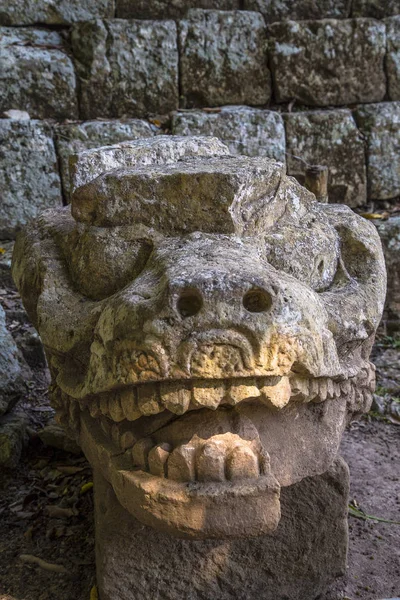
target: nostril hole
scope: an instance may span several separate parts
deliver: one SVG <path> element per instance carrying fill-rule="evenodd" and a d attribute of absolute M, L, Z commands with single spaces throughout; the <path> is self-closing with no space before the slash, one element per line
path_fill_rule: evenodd
<path fill-rule="evenodd" d="M 261 289 L 251 289 L 244 295 L 243 300 L 243 305 L 246 310 L 250 312 L 256 313 L 263 312 L 269 310 L 272 304 L 272 300 L 270 294 L 265 291 Z"/>
<path fill-rule="evenodd" d="M 195 290 L 189 289 L 182 292 L 178 300 L 177 304 L 177 308 L 182 317 L 187 317 L 196 315 L 201 309 L 203 305 L 203 302 L 200 294 Z"/>

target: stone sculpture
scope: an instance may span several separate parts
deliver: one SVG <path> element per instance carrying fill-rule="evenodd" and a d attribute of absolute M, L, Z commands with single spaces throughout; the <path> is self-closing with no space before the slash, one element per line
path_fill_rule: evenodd
<path fill-rule="evenodd" d="M 12 271 L 29 315 L 41 334 L 52 376 L 52 400 L 59 420 L 82 447 L 95 471 L 97 563 L 101 600 L 163 598 L 313 599 L 344 569 L 346 557 L 347 469 L 337 452 L 344 427 L 353 415 L 369 409 L 374 383 L 374 370 L 368 358 L 383 308 L 386 270 L 375 227 L 345 206 L 318 203 L 312 194 L 285 173 L 284 165 L 265 158 L 233 157 L 216 138 L 159 137 L 81 153 L 72 159 L 72 206 L 46 211 L 16 242 Z"/>

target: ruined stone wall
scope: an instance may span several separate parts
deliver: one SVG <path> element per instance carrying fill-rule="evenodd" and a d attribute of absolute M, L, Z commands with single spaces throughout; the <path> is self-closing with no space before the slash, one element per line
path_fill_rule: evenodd
<path fill-rule="evenodd" d="M 318 163 L 330 166 L 329 199 L 356 207 L 384 208 L 400 195 L 400 0 L 164 0 L 3 0 L 0 10 L 0 179 L 1 201 L 0 239 L 13 239 L 19 227 L 45 207 L 69 202 L 68 158 L 69 152 L 162 133 L 216 135 L 226 142 L 233 153 L 270 157 L 286 163 L 288 172 L 303 182 L 306 165 Z"/>

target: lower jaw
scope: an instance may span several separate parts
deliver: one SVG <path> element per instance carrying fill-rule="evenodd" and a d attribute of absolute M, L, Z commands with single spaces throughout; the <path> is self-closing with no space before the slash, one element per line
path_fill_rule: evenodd
<path fill-rule="evenodd" d="M 276 529 L 280 520 L 280 485 L 271 472 L 264 473 L 255 479 L 236 481 L 179 482 L 153 475 L 141 470 L 133 470 L 124 454 L 115 454 L 115 448 L 88 414 L 81 413 L 80 443 L 83 450 L 94 469 L 99 469 L 112 486 L 117 497 L 122 506 L 142 523 L 175 536 L 190 539 L 252 537 L 270 533 Z"/>

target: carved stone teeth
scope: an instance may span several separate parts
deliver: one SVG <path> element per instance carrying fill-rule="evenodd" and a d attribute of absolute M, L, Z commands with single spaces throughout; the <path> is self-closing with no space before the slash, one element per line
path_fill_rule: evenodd
<path fill-rule="evenodd" d="M 309 379 L 295 375 L 290 378 L 291 391 L 291 395 L 296 397 L 301 400 L 307 402 L 309 398 L 309 388 L 310 384 Z"/>
<path fill-rule="evenodd" d="M 239 445 L 233 449 L 227 457 L 226 462 L 226 474 L 228 480 L 235 481 L 256 478 L 260 475 L 260 471 L 257 457 L 250 447 L 243 445 Z"/>
<path fill-rule="evenodd" d="M 167 475 L 169 479 L 181 482 L 187 482 L 194 481 L 196 476 L 195 469 L 195 460 L 197 448 L 193 442 L 189 442 L 188 444 L 181 445 L 173 450 L 168 460 L 167 467 Z"/>
<path fill-rule="evenodd" d="M 241 383 L 235 384 L 234 382 L 229 388 L 227 395 L 227 402 L 232 405 L 235 405 L 244 400 L 251 398 L 256 398 L 260 396 L 261 392 L 256 385 L 254 381 L 250 380 L 247 384 L 247 381 L 245 384 Z"/>
<path fill-rule="evenodd" d="M 291 397 L 292 393 L 291 389 L 291 385 L 288 377 L 282 377 L 276 385 L 272 386 L 264 386 L 261 390 L 261 399 L 268 404 L 272 404 L 275 408 L 283 408 L 289 401 Z"/>
<path fill-rule="evenodd" d="M 191 398 L 191 391 L 182 387 L 179 383 L 171 382 L 173 383 L 161 383 L 160 390 L 161 401 L 167 410 L 175 414 L 180 415 L 184 413 L 188 410 Z"/>
<path fill-rule="evenodd" d="M 159 390 L 157 385 L 151 385 L 142 385 L 138 386 L 137 390 L 138 398 L 138 407 L 142 415 L 148 416 L 156 414 L 162 412 L 163 408 L 160 402 L 159 397 Z"/>
<path fill-rule="evenodd" d="M 225 395 L 225 388 L 223 384 L 217 385 L 212 381 L 210 382 L 203 382 L 199 385 L 195 384 L 192 391 L 192 404 L 193 408 L 200 408 L 204 407 L 215 410 L 220 404 Z"/>
<path fill-rule="evenodd" d="M 345 381 L 341 382 L 341 390 L 344 395 L 348 395 L 350 393 L 352 386 L 350 379 Z"/>
<path fill-rule="evenodd" d="M 137 393 L 136 388 L 130 387 L 124 389 L 119 392 L 120 401 L 122 410 L 125 417 L 128 421 L 135 421 L 143 415 L 139 410 L 137 403 Z"/>
<path fill-rule="evenodd" d="M 89 402 L 88 406 L 89 412 L 92 418 L 97 418 L 101 415 L 101 411 L 100 407 L 99 400 L 98 398 L 94 398 Z"/>
<path fill-rule="evenodd" d="M 120 434 L 118 426 L 115 422 L 111 427 L 111 438 L 113 442 L 116 446 L 119 446 L 119 440 Z"/>
<path fill-rule="evenodd" d="M 109 415 L 113 421 L 117 423 L 122 421 L 125 417 L 124 412 L 122 408 L 120 398 L 118 393 L 113 393 L 109 399 L 108 406 Z"/>
<path fill-rule="evenodd" d="M 111 424 L 107 418 L 103 417 L 101 417 L 100 420 L 100 425 L 102 430 L 106 436 L 107 438 L 111 436 Z"/>
<path fill-rule="evenodd" d="M 148 461 L 149 469 L 150 473 L 156 476 L 162 477 L 166 476 L 167 462 L 170 456 L 171 449 L 172 449 L 170 445 L 166 443 L 161 443 L 151 449 L 148 455 Z"/>
<path fill-rule="evenodd" d="M 132 455 L 133 465 L 143 470 L 148 470 L 148 455 L 154 444 L 151 438 L 147 437 L 139 440 L 135 443 L 132 449 Z"/>
<path fill-rule="evenodd" d="M 105 416 L 109 416 L 108 403 L 109 399 L 107 395 L 105 394 L 100 397 L 100 407 L 101 413 Z"/>
<path fill-rule="evenodd" d="M 214 481 L 221 482 L 225 480 L 225 460 L 226 444 L 220 439 L 212 439 L 206 442 L 200 450 L 197 460 L 197 479 L 202 482 L 207 481 Z"/>
<path fill-rule="evenodd" d="M 310 380 L 309 393 L 309 400 L 313 402 L 318 395 L 319 391 L 319 384 L 317 379 L 312 379 Z"/>

